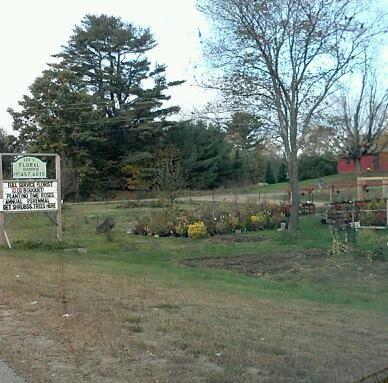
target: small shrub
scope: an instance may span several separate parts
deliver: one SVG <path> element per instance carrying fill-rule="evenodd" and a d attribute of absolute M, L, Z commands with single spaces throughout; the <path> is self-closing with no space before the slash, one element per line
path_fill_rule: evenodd
<path fill-rule="evenodd" d="M 188 230 L 187 230 L 189 239 L 190 238 L 205 238 L 207 235 L 207 230 L 205 226 L 204 222 L 200 221 L 195 222 L 195 223 L 188 225 Z"/>
<path fill-rule="evenodd" d="M 238 217 L 235 216 L 230 218 L 230 225 L 232 230 L 240 230 L 244 229 L 244 224 L 242 220 Z"/>
<path fill-rule="evenodd" d="M 171 209 L 163 209 L 165 210 L 154 212 L 151 216 L 149 225 L 151 233 L 164 237 L 174 235 L 175 233 L 175 222 L 176 218 L 175 214 L 175 210 Z"/>
<path fill-rule="evenodd" d="M 249 218 L 250 226 L 249 228 L 252 230 L 257 230 L 264 229 L 264 228 L 266 225 L 267 221 L 267 217 L 262 213 L 257 213 L 259 214 L 253 215 Z"/>
<path fill-rule="evenodd" d="M 367 259 L 371 261 L 376 260 L 383 260 L 388 261 L 388 236 L 380 234 L 373 230 L 363 230 L 359 232 L 357 240 L 357 249 L 359 254 L 367 257 Z"/>
<path fill-rule="evenodd" d="M 151 233 L 151 231 L 149 225 L 145 223 L 138 223 L 134 228 L 133 233 L 136 235 L 150 235 Z"/>
<path fill-rule="evenodd" d="M 189 221 L 187 217 L 181 216 L 179 218 L 178 216 L 177 222 L 175 226 L 175 231 L 177 235 L 183 237 L 187 237 L 188 233 L 188 229 Z"/>
<path fill-rule="evenodd" d="M 228 223 L 224 221 L 220 220 L 215 225 L 215 234 L 219 234 L 222 235 L 226 234 L 230 232 L 230 229 Z"/>

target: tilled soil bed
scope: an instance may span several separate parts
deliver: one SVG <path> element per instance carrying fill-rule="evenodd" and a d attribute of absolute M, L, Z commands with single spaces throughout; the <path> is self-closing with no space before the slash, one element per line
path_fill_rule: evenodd
<path fill-rule="evenodd" d="M 267 254 L 245 254 L 233 256 L 205 258 L 193 258 L 185 259 L 182 263 L 187 266 L 192 267 L 203 267 L 227 270 L 246 274 L 252 276 L 278 276 L 287 273 L 297 273 L 306 269 L 314 268 L 318 267 L 327 260 L 329 256 L 326 250 L 318 249 L 309 249 L 298 252 L 283 252 Z"/>

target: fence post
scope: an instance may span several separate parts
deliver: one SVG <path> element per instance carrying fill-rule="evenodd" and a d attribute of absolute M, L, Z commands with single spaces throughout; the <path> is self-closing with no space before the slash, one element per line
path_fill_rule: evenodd
<path fill-rule="evenodd" d="M 386 225 L 388 228 L 388 197 L 386 200 Z"/>

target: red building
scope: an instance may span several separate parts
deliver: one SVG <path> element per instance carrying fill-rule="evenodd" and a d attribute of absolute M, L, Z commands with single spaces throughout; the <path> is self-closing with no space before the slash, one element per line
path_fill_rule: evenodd
<path fill-rule="evenodd" d="M 388 149 L 384 149 L 384 150 L 377 154 L 371 154 L 363 156 L 361 160 L 361 170 L 364 172 L 370 171 L 377 172 L 379 171 L 384 172 L 388 172 Z M 355 162 L 351 159 L 344 156 L 339 158 L 337 164 L 338 173 L 352 173 L 356 171 L 355 166 Z"/>

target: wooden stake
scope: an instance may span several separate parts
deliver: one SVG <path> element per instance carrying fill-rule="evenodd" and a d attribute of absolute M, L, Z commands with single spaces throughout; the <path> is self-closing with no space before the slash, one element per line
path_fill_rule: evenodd
<path fill-rule="evenodd" d="M 386 199 L 386 225 L 388 228 L 388 199 Z"/>
<path fill-rule="evenodd" d="M 57 234 L 56 236 L 58 241 L 62 241 L 62 224 L 61 203 L 61 176 L 60 157 L 56 154 L 55 159 L 56 176 L 57 184 L 57 211 L 56 215 L 57 227 Z"/>

